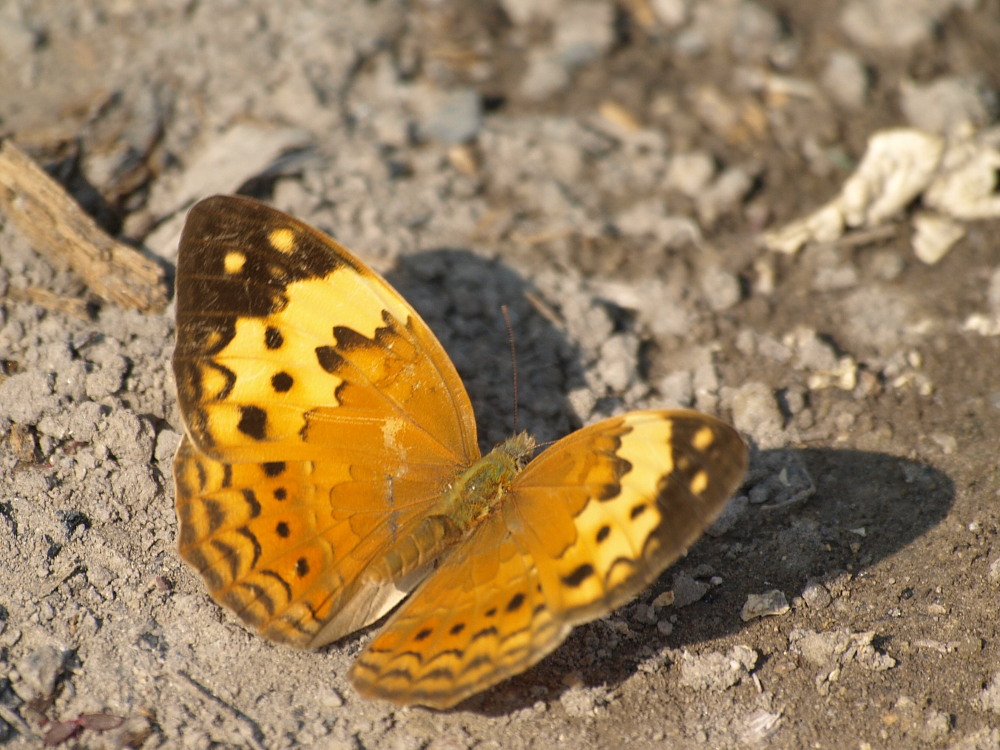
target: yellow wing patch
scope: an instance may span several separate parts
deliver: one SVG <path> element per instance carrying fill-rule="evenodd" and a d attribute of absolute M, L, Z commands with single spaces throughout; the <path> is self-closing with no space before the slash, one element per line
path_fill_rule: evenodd
<path fill-rule="evenodd" d="M 247 198 L 214 197 L 192 208 L 181 241 L 177 275 L 177 343 L 174 358 L 179 403 L 186 430 L 174 464 L 180 555 L 201 573 L 212 596 L 269 639 L 314 648 L 342 637 L 382 617 L 416 587 L 414 594 L 392 617 L 351 669 L 350 678 L 362 695 L 445 708 L 534 664 L 561 643 L 574 625 L 601 616 L 641 591 L 688 547 L 719 512 L 746 472 L 747 449 L 733 428 L 696 412 L 635 412 L 585 428 L 559 441 L 529 463 L 534 441 L 519 435 L 480 458 L 469 397 L 443 348 L 412 308 L 383 280 L 334 241 L 299 221 Z"/>

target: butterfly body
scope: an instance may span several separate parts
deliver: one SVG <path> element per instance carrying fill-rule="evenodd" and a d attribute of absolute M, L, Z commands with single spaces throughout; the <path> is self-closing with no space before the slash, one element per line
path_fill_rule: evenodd
<path fill-rule="evenodd" d="M 270 639 L 300 647 L 322 646 L 376 621 L 412 592 L 356 662 L 349 676 L 360 693 L 400 703 L 447 707 L 535 663 L 559 644 L 573 626 L 604 614 L 636 595 L 687 548 L 720 511 L 746 471 L 746 447 L 731 426 L 688 410 L 635 412 L 594 424 L 565 437 L 533 459 L 534 439 L 518 434 L 481 457 L 471 405 L 453 364 L 423 321 L 389 285 L 333 240 L 288 216 L 249 199 L 215 196 L 192 207 L 181 242 L 177 276 L 177 344 L 173 363 L 186 431 L 174 463 L 181 556 L 201 573 L 212 596 Z"/>

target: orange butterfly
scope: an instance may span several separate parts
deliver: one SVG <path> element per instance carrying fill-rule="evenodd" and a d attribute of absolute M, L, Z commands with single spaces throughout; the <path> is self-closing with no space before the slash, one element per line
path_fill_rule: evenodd
<path fill-rule="evenodd" d="M 452 362 L 419 315 L 379 276 L 330 238 L 289 216 L 250 199 L 217 196 L 192 207 L 182 236 L 177 271 L 177 343 L 173 363 L 185 433 L 174 462 L 180 553 L 202 575 L 212 596 L 269 639 L 301 647 L 319 647 L 375 622 L 413 591 L 357 660 L 349 676 L 359 693 L 400 703 L 445 708 L 531 666 L 562 643 L 574 625 L 592 620 L 630 600 L 679 557 L 716 517 L 745 474 L 748 450 L 736 430 L 714 418 L 692 411 L 641 411 L 606 420 L 572 433 L 533 458 L 534 439 L 522 432 L 481 457 L 471 403 Z"/>

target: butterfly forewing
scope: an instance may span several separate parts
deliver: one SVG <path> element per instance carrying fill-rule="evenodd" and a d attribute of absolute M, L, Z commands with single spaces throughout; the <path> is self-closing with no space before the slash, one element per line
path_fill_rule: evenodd
<path fill-rule="evenodd" d="M 173 362 L 186 434 L 175 460 L 181 555 L 202 573 L 214 597 L 271 638 L 299 645 L 321 645 L 377 619 L 418 581 L 423 570 L 407 570 L 398 582 L 372 581 L 362 575 L 369 565 L 431 513 L 447 481 L 479 456 L 472 408 L 456 371 L 435 337 L 412 309 L 383 280 L 328 237 L 282 213 L 249 199 L 215 196 L 191 209 L 182 238 L 177 271 L 177 345 Z"/>
<path fill-rule="evenodd" d="M 443 709 L 534 664 L 562 642 L 573 625 L 599 617 L 637 594 L 683 553 L 721 511 L 745 473 L 748 450 L 736 431 L 715 419 L 691 411 L 650 411 L 633 413 L 598 423 L 568 436 L 545 451 L 515 479 L 498 512 L 484 521 L 467 540 L 449 552 L 437 570 L 390 620 L 353 667 L 350 678 L 361 693 L 401 703 L 418 703 Z"/>

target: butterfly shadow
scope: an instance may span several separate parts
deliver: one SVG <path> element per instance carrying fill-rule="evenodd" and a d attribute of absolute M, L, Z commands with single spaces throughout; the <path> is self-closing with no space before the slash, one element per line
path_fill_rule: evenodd
<path fill-rule="evenodd" d="M 579 348 L 569 341 L 531 283 L 497 259 L 481 257 L 465 249 L 441 248 L 402 257 L 394 270 L 386 274 L 386 279 L 414 307 L 442 343 L 460 375 L 472 401 L 479 428 L 480 448 L 485 452 L 517 431 L 525 429 L 542 442 L 556 439 L 581 426 L 568 401 L 566 394 L 585 387 L 584 369 Z M 515 373 L 511 357 L 511 336 L 516 350 L 517 407 L 514 394 Z M 502 308 L 507 307 L 511 327 L 508 332 Z"/>
<path fill-rule="evenodd" d="M 754 451 L 746 483 L 718 523 L 634 602 L 602 619 L 577 628 L 560 648 L 530 670 L 460 704 L 460 708 L 488 715 L 500 715 L 531 706 L 540 699 L 558 700 L 568 683 L 611 692 L 641 669 L 670 663 L 671 649 L 680 650 L 749 631 L 739 642 L 754 649 L 752 630 L 767 620 L 744 622 L 740 613 L 749 595 L 779 589 L 793 605 L 798 625 L 828 631 L 830 611 L 838 611 L 837 628 L 870 630 L 870 613 L 855 627 L 844 610 L 811 609 L 797 598 L 809 582 L 817 581 L 835 593 L 851 586 L 882 560 L 913 543 L 943 520 L 954 502 L 954 484 L 948 476 L 927 464 L 876 452 L 827 449 Z M 892 608 L 934 593 L 902 581 L 884 594 L 884 611 L 875 616 L 888 619 Z M 705 595 L 682 608 L 650 606 L 657 596 L 673 588 L 677 594 L 694 579 Z M 713 650 L 727 651 L 734 643 L 717 644 Z M 664 635 L 661 622 L 669 622 L 673 629 Z"/>

